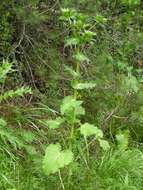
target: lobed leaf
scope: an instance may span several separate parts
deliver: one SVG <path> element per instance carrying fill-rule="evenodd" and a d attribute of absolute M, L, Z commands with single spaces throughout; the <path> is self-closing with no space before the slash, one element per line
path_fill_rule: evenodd
<path fill-rule="evenodd" d="M 63 100 L 63 102 L 62 102 L 60 110 L 61 110 L 61 114 L 63 115 L 66 114 L 64 115 L 71 114 L 74 110 L 75 114 L 76 115 L 84 115 L 85 113 L 85 111 L 83 107 L 81 106 L 82 102 L 83 101 L 77 100 L 73 97 L 71 96 L 66 96 Z"/>
<path fill-rule="evenodd" d="M 103 140 L 100 139 L 99 142 L 101 148 L 105 151 L 109 150 L 110 148 L 110 146 L 108 142 L 109 141 Z"/>
<path fill-rule="evenodd" d="M 86 137 L 93 135 L 95 135 L 97 139 L 98 138 L 102 138 L 103 136 L 103 132 L 98 128 L 91 124 L 87 123 L 83 124 L 82 124 L 80 128 L 80 131 L 83 136 Z"/>
<path fill-rule="evenodd" d="M 59 170 L 59 169 L 63 168 L 68 165 L 73 161 L 73 153 L 69 150 L 65 150 L 61 151 L 61 146 L 58 144 L 51 144 L 47 147 L 46 151 L 43 161 L 43 170 L 46 175 L 52 174 L 58 172 Z"/>
<path fill-rule="evenodd" d="M 58 117 L 54 120 L 46 120 L 42 122 L 51 129 L 55 129 L 59 127 L 64 121 L 64 119 L 60 117 Z"/>

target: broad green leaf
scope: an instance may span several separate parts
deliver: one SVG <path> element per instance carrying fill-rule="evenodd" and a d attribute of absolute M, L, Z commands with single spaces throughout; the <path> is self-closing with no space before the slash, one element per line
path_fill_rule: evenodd
<path fill-rule="evenodd" d="M 75 78 L 79 77 L 79 73 L 78 73 L 72 69 L 72 68 L 65 65 L 65 67 L 64 65 L 65 71 L 70 72 L 68 73 L 72 75 L 70 76 L 73 76 Z"/>
<path fill-rule="evenodd" d="M 82 62 L 89 62 L 89 58 L 84 55 L 85 54 L 78 52 L 80 53 L 78 53 L 73 56 L 77 61 Z"/>
<path fill-rule="evenodd" d="M 95 135 L 97 139 L 98 138 L 102 138 L 103 136 L 103 134 L 101 130 L 93 125 L 88 123 L 84 123 L 86 124 L 82 124 L 80 128 L 80 131 L 83 136 L 86 137 L 93 135 Z"/>
<path fill-rule="evenodd" d="M 37 153 L 36 148 L 34 146 L 30 145 L 25 145 L 24 147 L 29 155 L 36 155 Z"/>
<path fill-rule="evenodd" d="M 120 131 L 120 133 L 116 135 L 117 145 L 119 149 L 125 150 L 128 146 L 128 140 L 129 136 L 128 138 L 129 134 L 128 135 L 129 132 L 128 131 L 124 131 L 124 134 L 123 132 L 121 133 Z"/>
<path fill-rule="evenodd" d="M 136 77 L 131 75 L 132 76 L 124 77 L 124 80 L 122 82 L 123 88 L 126 90 L 124 91 L 133 92 L 137 93 L 139 89 L 139 83 Z"/>
<path fill-rule="evenodd" d="M 54 120 L 49 120 L 42 122 L 51 129 L 55 129 L 59 127 L 64 121 L 64 119 L 60 117 L 58 117 Z"/>
<path fill-rule="evenodd" d="M 79 44 L 79 39 L 77 38 L 73 38 L 75 37 L 66 39 L 65 43 L 65 47 L 70 46 L 75 46 Z"/>
<path fill-rule="evenodd" d="M 122 61 L 118 61 L 117 64 L 118 68 L 122 71 L 126 71 L 125 70 L 127 67 L 127 63 Z"/>
<path fill-rule="evenodd" d="M 52 174 L 58 172 L 59 170 L 59 169 L 63 168 L 68 165 L 73 161 L 73 153 L 69 150 L 65 150 L 61 151 L 61 146 L 58 144 L 51 144 L 47 147 L 46 151 L 43 161 L 43 170 L 46 175 Z"/>
<path fill-rule="evenodd" d="M 68 96 L 64 98 L 62 104 L 61 103 L 61 107 L 60 111 L 61 109 L 61 113 L 62 115 L 66 114 L 64 115 L 71 114 L 74 110 L 75 114 L 76 115 L 84 115 L 85 113 L 85 111 L 83 107 L 81 106 L 82 102 L 83 101 L 77 100 L 71 96 Z"/>
<path fill-rule="evenodd" d="M 110 145 L 109 145 L 108 141 L 104 140 L 101 140 L 100 138 L 99 143 L 101 147 L 102 148 L 104 148 L 102 149 L 106 151 L 110 149 Z"/>
<path fill-rule="evenodd" d="M 97 85 L 94 83 L 76 83 L 78 84 L 74 84 L 71 86 L 75 89 L 81 90 L 84 89 L 91 89 L 95 87 Z"/>

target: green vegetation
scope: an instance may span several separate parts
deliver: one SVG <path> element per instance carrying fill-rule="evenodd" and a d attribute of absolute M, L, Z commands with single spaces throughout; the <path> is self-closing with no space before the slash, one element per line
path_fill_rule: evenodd
<path fill-rule="evenodd" d="M 91 1 L 81 0 L 77 1 L 73 0 L 54 1 L 40 0 L 21 1 L 11 0 L 2 0 L 0 7 L 1 16 L 0 21 L 0 136 L 0 190 L 104 190 L 143 190 L 143 97 L 143 25 L 143 2 L 139 0 L 118 0 L 114 1 L 104 0 Z"/>

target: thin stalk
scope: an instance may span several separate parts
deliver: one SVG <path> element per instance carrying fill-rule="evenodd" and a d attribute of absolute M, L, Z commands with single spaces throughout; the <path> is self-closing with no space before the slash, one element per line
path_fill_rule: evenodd
<path fill-rule="evenodd" d="M 76 116 L 75 113 L 75 109 L 73 112 L 73 122 L 71 126 L 70 141 L 70 149 L 72 149 L 72 145 L 74 137 L 74 133 L 75 123 Z M 70 167 L 69 169 L 68 184 L 68 189 L 70 189 L 70 185 L 71 175 L 70 174 L 72 169 Z M 76 65 L 76 71 L 79 75 L 80 71 L 80 62 L 77 62 Z M 77 89 L 74 89 L 74 98 L 77 99 L 78 92 Z M 79 48 L 77 48 L 75 52 L 77 52 L 75 53 L 79 52 Z"/>
<path fill-rule="evenodd" d="M 80 71 L 80 62 L 77 62 L 76 69 L 76 73 L 78 73 L 79 75 Z M 77 89 L 74 89 L 74 98 L 77 99 Z"/>
<path fill-rule="evenodd" d="M 68 188 L 66 189 L 70 190 L 71 175 L 72 169 L 73 168 L 69 167 L 68 180 Z"/>
<path fill-rule="evenodd" d="M 58 174 L 59 172 L 59 177 L 61 184 L 63 190 L 65 190 L 64 184 L 62 178 L 60 170 L 59 170 Z"/>
<path fill-rule="evenodd" d="M 84 139 L 85 139 L 86 148 L 87 156 L 87 161 L 89 161 L 89 149 L 88 144 L 86 136 Z"/>
<path fill-rule="evenodd" d="M 74 132 L 75 124 L 74 123 L 76 118 L 75 111 L 74 109 L 73 114 L 73 122 L 71 126 L 70 139 L 70 149 L 72 149 L 72 145 L 74 137 Z"/>
<path fill-rule="evenodd" d="M 74 132 L 75 124 L 74 125 L 76 117 L 75 113 L 75 109 L 73 112 L 73 123 L 71 127 L 71 131 L 70 138 L 71 139 L 70 141 L 70 145 L 72 148 L 72 141 L 74 136 Z M 76 70 L 75 68 L 76 72 L 77 73 L 79 74 L 80 72 L 80 63 L 78 60 L 76 63 Z M 77 99 L 78 92 L 77 89 L 74 89 L 74 98 Z M 78 53 L 80 50 L 78 46 L 75 51 L 75 53 Z"/>

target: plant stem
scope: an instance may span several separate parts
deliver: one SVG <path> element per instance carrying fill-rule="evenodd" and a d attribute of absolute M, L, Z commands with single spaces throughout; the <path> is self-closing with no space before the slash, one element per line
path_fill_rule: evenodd
<path fill-rule="evenodd" d="M 60 169 L 59 171 L 59 177 L 61 184 L 63 190 L 65 190 L 64 184 L 62 179 Z"/>
<path fill-rule="evenodd" d="M 86 136 L 84 139 L 85 139 L 86 148 L 87 154 L 87 161 L 89 161 L 89 150 L 87 140 Z"/>
<path fill-rule="evenodd" d="M 80 71 L 80 62 L 77 62 L 76 69 L 76 73 L 78 73 L 79 75 Z M 77 99 L 77 89 L 74 89 L 74 98 Z"/>
<path fill-rule="evenodd" d="M 71 127 L 70 141 L 70 145 L 72 148 L 72 142 L 74 134 L 75 123 L 74 125 L 74 123 L 76 118 L 75 111 L 74 109 L 73 114 L 73 123 Z M 80 64 L 79 60 L 76 64 L 76 74 L 77 72 L 79 76 L 80 70 Z M 78 92 L 77 89 L 74 89 L 74 98 L 77 99 Z M 76 47 L 78 48 L 74 51 L 77 53 L 79 52 L 79 47 Z"/>

